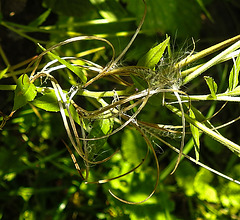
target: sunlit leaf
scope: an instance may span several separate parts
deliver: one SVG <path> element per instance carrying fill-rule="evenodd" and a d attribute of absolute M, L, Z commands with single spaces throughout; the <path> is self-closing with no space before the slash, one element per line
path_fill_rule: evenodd
<path fill-rule="evenodd" d="M 38 98 L 36 98 L 33 102 L 32 100 L 32 104 L 39 108 L 40 108 L 46 111 L 54 112 L 58 112 L 60 110 L 57 98 L 55 94 L 54 90 L 48 90 L 44 95 Z"/>
<path fill-rule="evenodd" d="M 190 127 L 194 142 L 194 146 L 195 152 L 196 160 L 199 161 L 200 143 L 200 136 L 199 129 L 193 125 L 191 124 L 190 123 Z M 194 118 L 195 120 L 195 115 L 193 111 L 190 109 L 189 108 L 189 113 L 190 117 Z"/>
<path fill-rule="evenodd" d="M 145 156 L 146 154 L 146 148 L 147 148 L 142 139 L 141 135 L 137 132 L 133 130 L 128 129 L 124 131 L 124 134 L 122 140 L 122 150 L 124 158 L 130 163 L 136 166 L 137 165 L 138 165 Z"/>
<path fill-rule="evenodd" d="M 239 80 L 238 80 L 240 68 L 240 56 L 238 56 L 236 60 L 233 58 L 234 63 L 229 76 L 229 89 L 228 87 L 229 91 L 235 90 L 234 89 L 237 87 Z"/>
<path fill-rule="evenodd" d="M 50 52 L 46 52 L 54 59 L 57 59 L 60 63 L 64 65 L 70 70 L 76 74 L 82 81 L 84 84 L 87 80 L 87 77 L 86 77 L 81 69 L 81 68 L 74 66 L 69 63 L 65 60 L 60 58 L 59 56 L 54 54 Z"/>
<path fill-rule="evenodd" d="M 217 190 L 209 184 L 212 182 L 214 175 L 214 174 L 207 170 L 203 168 L 201 168 L 199 172 L 197 174 L 194 180 L 194 187 L 196 192 L 197 192 L 199 199 L 209 201 L 207 202 L 217 203 L 219 202 Z"/>
<path fill-rule="evenodd" d="M 208 86 L 211 93 L 211 96 L 214 98 L 216 98 L 217 86 L 217 85 L 213 78 L 208 76 L 204 76 L 204 78 Z"/>
<path fill-rule="evenodd" d="M 137 65 L 139 66 L 143 66 L 148 67 L 152 69 L 155 67 L 162 57 L 165 50 L 169 42 L 170 38 L 169 36 L 167 39 L 153 48 L 151 49 L 139 60 Z"/>
<path fill-rule="evenodd" d="M 79 116 L 76 110 L 72 104 L 69 106 L 69 109 L 72 117 L 76 123 L 80 124 L 80 121 Z M 67 116 L 69 116 L 68 112 L 65 110 Z"/>
<path fill-rule="evenodd" d="M 236 96 L 240 95 L 240 86 L 235 87 L 232 91 L 228 91 L 227 94 L 231 96 Z"/>
<path fill-rule="evenodd" d="M 220 199 L 221 202 L 224 207 L 230 209 L 232 214 L 236 214 L 239 213 L 240 205 L 240 189 L 239 185 L 238 185 L 233 182 L 229 182 L 224 184 L 221 190 Z M 240 165 L 238 164 L 232 168 L 232 173 L 235 177 L 235 178 L 239 179 L 240 175 L 239 174 Z"/>
<path fill-rule="evenodd" d="M 125 16 L 123 15 L 126 15 L 126 11 L 124 10 L 122 6 L 118 1 L 114 0 L 103 0 L 105 1 L 99 0 L 90 0 L 90 2 L 98 8 L 99 12 L 103 18 L 104 18 L 110 21 L 112 20 L 116 20 L 121 18 Z"/>
<path fill-rule="evenodd" d="M 30 101 L 32 101 L 35 97 L 37 93 L 36 88 L 34 84 L 30 83 L 29 78 L 26 74 L 24 74 L 20 76 L 17 81 L 17 87 L 15 91 L 14 102 L 13 111 L 14 111 L 20 108 L 26 104 Z"/>
<path fill-rule="evenodd" d="M 54 90 L 50 89 L 44 89 L 42 93 L 44 94 L 41 97 L 34 99 L 31 103 L 35 106 L 46 111 L 52 112 L 56 112 L 60 111 L 59 104 L 55 93 Z M 72 105 L 69 105 L 69 108 L 71 115 L 76 123 L 80 124 L 80 122 L 77 111 L 76 110 Z M 69 115 L 66 109 L 65 108 L 65 112 L 68 117 Z"/>
<path fill-rule="evenodd" d="M 0 71 L 0 80 L 8 70 L 10 66 L 8 66 L 8 67 Z"/>

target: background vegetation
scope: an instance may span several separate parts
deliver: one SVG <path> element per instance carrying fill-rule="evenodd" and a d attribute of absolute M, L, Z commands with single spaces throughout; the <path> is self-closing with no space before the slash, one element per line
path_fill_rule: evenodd
<path fill-rule="evenodd" d="M 2 127 L 0 141 L 0 219 L 165 219 L 240 219 L 240 186 L 234 183 L 219 177 L 187 160 L 183 160 L 174 174 L 170 175 L 175 163 L 177 154 L 163 144 L 154 143 L 160 166 L 160 183 L 153 197 L 141 205 L 129 205 L 121 203 L 109 194 L 108 189 L 114 190 L 119 196 L 131 201 L 141 201 L 152 191 L 156 180 L 156 168 L 153 160 L 150 156 L 143 167 L 124 177 L 105 184 L 84 184 L 80 177 L 62 140 L 70 144 L 59 113 L 49 112 L 35 108 L 32 104 L 27 104 L 18 110 Z M 6 0 L 1 2 L 0 32 L 1 36 L 0 49 L 1 86 L 0 107 L 2 123 L 11 112 L 14 104 L 14 92 L 17 79 L 24 71 L 31 58 L 42 52 L 37 42 L 47 48 L 67 38 L 83 35 L 93 35 L 106 38 L 113 44 L 118 54 L 124 49 L 138 25 L 143 14 L 144 6 L 140 0 L 56 0 Z M 150 48 L 166 39 L 166 34 L 170 35 L 176 51 L 184 53 L 193 49 L 192 36 L 196 43 L 196 52 L 236 35 L 240 33 L 240 2 L 232 0 L 147 0 L 148 12 L 142 29 L 134 43 L 122 61 L 121 66 L 135 64 Z M 126 129 L 110 139 L 108 144 L 112 150 L 121 149 L 121 154 L 116 154 L 109 162 L 93 166 L 90 175 L 95 180 L 113 177 L 127 171 L 137 164 L 145 156 L 146 147 L 142 137 L 135 130 Z M 207 136 L 201 138 L 201 148 L 200 159 L 205 164 L 236 179 L 240 180 L 238 156 Z M 56 51 L 61 56 L 74 56 L 82 52 L 95 48 L 97 52 L 93 55 L 91 51 L 84 57 L 105 66 L 111 58 L 111 51 L 104 44 L 93 41 L 84 41 L 62 47 Z M 169 110 L 161 108 L 158 112 L 158 106 L 153 103 L 145 108 L 140 120 L 155 121 L 162 124 L 181 124 L 181 120 L 171 114 Z M 220 125 L 239 116 L 239 103 L 228 104 L 214 119 L 214 124 Z M 232 62 L 215 66 L 208 72 L 218 83 L 226 81 L 226 75 L 232 67 Z M 201 77 L 182 88 L 185 92 L 192 91 L 196 94 L 202 94 L 209 89 Z M 220 133 L 237 143 L 240 143 L 238 131 L 239 121 L 232 126 L 224 128 Z M 118 89 L 118 86 L 109 81 L 101 80 L 91 88 L 95 90 L 109 90 Z M 222 103 L 206 103 L 199 108 L 204 115 L 221 108 Z M 63 88 L 69 88 L 69 76 L 61 72 L 57 77 Z M 105 156 L 105 149 L 101 148 L 99 152 L 94 152 L 95 160 Z M 84 99 L 78 98 L 85 108 L 92 108 Z M 168 141 L 179 147 L 180 140 L 176 138 Z M 226 90 L 227 86 L 223 82 L 219 87 L 219 92 Z M 194 151 L 189 153 L 194 157 Z"/>

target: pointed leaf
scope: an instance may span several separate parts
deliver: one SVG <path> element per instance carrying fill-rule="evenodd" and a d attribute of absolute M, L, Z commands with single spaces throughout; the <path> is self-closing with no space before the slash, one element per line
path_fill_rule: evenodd
<path fill-rule="evenodd" d="M 208 76 L 204 76 L 204 78 L 210 90 L 211 94 L 212 97 L 215 98 L 216 98 L 217 86 L 217 85 L 213 78 Z"/>
<path fill-rule="evenodd" d="M 232 91 L 228 91 L 227 94 L 227 95 L 232 96 L 239 96 L 240 94 L 240 86 L 235 87 Z"/>
<path fill-rule="evenodd" d="M 236 60 L 236 62 L 234 58 L 233 57 L 234 64 L 232 69 L 231 70 L 229 77 L 229 91 L 230 91 L 234 90 L 237 86 L 239 81 L 238 80 L 239 73 L 240 69 L 240 55 L 239 55 Z"/>
<path fill-rule="evenodd" d="M 169 42 L 170 38 L 169 36 L 167 39 L 153 48 L 148 51 L 139 61 L 137 65 L 139 66 L 143 66 L 148 67 L 152 69 L 155 67 L 162 57 L 165 50 Z"/>
<path fill-rule="evenodd" d="M 20 76 L 17 81 L 17 86 L 15 92 L 14 102 L 13 111 L 14 111 L 20 108 L 26 104 L 30 101 L 32 101 L 35 97 L 37 93 L 36 88 L 34 84 L 30 83 L 29 78 L 26 74 L 24 74 Z"/>
<path fill-rule="evenodd" d="M 147 82 L 141 78 L 132 74 L 130 75 L 134 83 L 134 84 L 139 91 L 145 90 L 148 86 L 147 87 Z"/>
<path fill-rule="evenodd" d="M 40 25 L 44 22 L 45 22 L 45 21 L 50 14 L 51 13 L 51 9 L 49 9 L 47 10 L 36 19 L 29 24 L 28 26 L 31 26 L 36 27 Z"/>
<path fill-rule="evenodd" d="M 69 63 L 65 60 L 60 58 L 59 56 L 54 54 L 49 51 L 47 53 L 50 57 L 51 58 L 54 60 L 58 60 L 61 64 L 65 65 L 68 69 L 75 73 L 82 81 L 84 83 L 86 83 L 87 79 L 87 77 L 86 77 L 81 69 L 81 68 L 74 66 Z M 46 50 L 42 45 L 38 44 L 39 47 L 44 51 Z"/>
<path fill-rule="evenodd" d="M 60 58 L 59 56 L 52 53 L 51 52 L 47 52 L 49 55 L 55 59 L 57 59 L 60 63 L 64 65 L 70 70 L 76 74 L 82 81 L 84 83 L 86 83 L 87 79 L 87 77 L 86 77 L 81 69 L 81 68 L 74 66 L 69 63 L 65 60 Z"/>
<path fill-rule="evenodd" d="M 0 79 L 2 79 L 2 78 L 5 74 L 5 72 L 6 74 L 10 66 L 9 66 L 4 69 L 0 71 Z"/>
<path fill-rule="evenodd" d="M 195 150 L 196 160 L 199 161 L 200 144 L 200 136 L 199 129 L 193 125 L 191 123 L 190 126 L 190 130 L 191 130 L 194 142 L 194 146 Z M 189 110 L 189 116 L 195 119 L 196 119 L 194 112 L 190 109 Z"/>

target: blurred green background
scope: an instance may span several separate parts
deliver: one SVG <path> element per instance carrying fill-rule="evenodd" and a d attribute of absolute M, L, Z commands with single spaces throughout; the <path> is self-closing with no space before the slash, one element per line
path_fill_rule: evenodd
<path fill-rule="evenodd" d="M 60 114 L 38 110 L 39 116 L 30 105 L 26 105 L 15 113 L 2 129 L 0 137 L 0 219 L 98 219 L 217 219 L 240 219 L 240 186 L 218 177 L 186 160 L 181 162 L 176 172 L 169 176 L 176 154 L 162 144 L 160 149 L 155 145 L 161 168 L 160 183 L 154 196 L 145 203 L 138 205 L 126 205 L 116 200 L 108 193 L 109 188 L 121 197 L 131 201 L 139 201 L 147 197 L 152 190 L 156 180 L 156 168 L 151 156 L 144 166 L 132 174 L 105 184 L 84 185 L 76 170 L 70 156 L 61 140 L 68 141 Z M 1 80 L 1 85 L 16 84 L 16 78 L 23 73 L 24 66 L 18 64 L 42 52 L 37 45 L 38 41 L 46 48 L 68 38 L 81 35 L 94 35 L 106 38 L 113 44 L 118 54 L 125 48 L 143 15 L 144 3 L 140 0 L 3 0 L 0 3 L 1 10 L 0 19 L 0 71 L 4 70 L 7 66 L 11 69 Z M 196 43 L 196 51 L 206 48 L 240 33 L 240 1 L 234 0 L 147 0 L 147 15 L 142 30 L 127 54 L 122 60 L 122 64 L 134 64 L 154 45 L 163 41 L 169 35 L 176 50 L 192 51 L 193 47 L 192 37 Z M 92 167 L 91 178 L 96 180 L 113 177 L 129 170 L 145 155 L 146 147 L 141 135 L 130 129 L 127 129 L 113 137 L 108 144 L 113 149 L 120 148 L 122 152 L 106 163 Z M 208 137 L 203 137 L 201 145 L 201 161 L 218 170 L 237 179 L 240 179 L 238 157 Z M 85 41 L 61 48 L 57 52 L 62 56 L 71 56 L 86 50 L 103 46 L 100 42 Z M 142 119 L 157 120 L 161 123 L 171 124 L 173 119 L 167 110 L 157 111 L 155 106 L 146 109 Z M 1 91 L 0 100 L 0 109 L 2 117 L 10 114 L 13 106 L 14 91 Z M 230 118 L 239 117 L 239 103 L 228 107 L 215 122 L 220 124 Z M 105 48 L 90 59 L 105 66 L 111 57 L 110 48 Z M 239 144 L 238 122 L 231 129 L 226 128 L 223 133 Z M 212 73 L 216 79 L 222 79 L 222 75 L 228 64 L 213 68 Z M 101 90 L 109 87 L 108 82 L 103 81 L 95 88 Z M 189 87 L 201 92 L 201 81 Z M 61 74 L 58 80 L 64 86 L 68 86 Z M 210 103 L 201 109 L 210 108 Z M 99 155 L 104 154 L 104 150 L 100 150 Z M 179 143 L 179 139 L 170 141 Z"/>

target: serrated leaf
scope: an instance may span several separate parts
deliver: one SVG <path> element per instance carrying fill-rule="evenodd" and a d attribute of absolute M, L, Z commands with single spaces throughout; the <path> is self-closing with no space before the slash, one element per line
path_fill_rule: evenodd
<path fill-rule="evenodd" d="M 15 91 L 14 102 L 13 111 L 14 111 L 22 107 L 26 104 L 34 99 L 37 93 L 36 88 L 34 84 L 30 83 L 29 78 L 26 74 L 24 74 L 20 76 L 17 81 L 17 86 Z"/>
<path fill-rule="evenodd" d="M 191 124 L 190 123 L 190 128 L 194 142 L 194 147 L 195 151 L 196 161 L 199 161 L 200 144 L 200 136 L 199 129 L 193 125 Z M 195 119 L 196 119 L 194 112 L 190 109 L 189 110 L 189 116 Z"/>
<path fill-rule="evenodd" d="M 234 89 L 237 87 L 239 80 L 238 80 L 240 68 L 240 55 L 239 55 L 236 60 L 236 62 L 234 58 L 233 57 L 234 64 L 232 69 L 231 70 L 229 77 L 229 89 L 228 87 L 229 91 L 235 90 Z"/>
<path fill-rule="evenodd" d="M 215 98 L 216 98 L 217 86 L 217 85 L 213 78 L 208 76 L 204 76 L 204 78 L 208 86 L 212 97 Z"/>
<path fill-rule="evenodd" d="M 168 45 L 170 38 L 169 36 L 167 39 L 153 48 L 151 49 L 139 60 L 137 65 L 140 66 L 148 67 L 152 69 L 155 67 L 162 57 L 165 50 Z"/>

